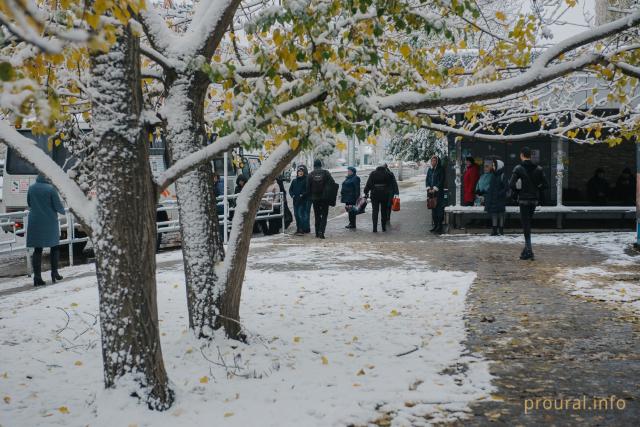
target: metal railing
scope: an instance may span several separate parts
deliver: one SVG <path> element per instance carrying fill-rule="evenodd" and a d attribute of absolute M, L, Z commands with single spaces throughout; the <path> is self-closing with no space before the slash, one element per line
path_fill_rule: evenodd
<path fill-rule="evenodd" d="M 4 232 L 0 231 L 0 255 L 24 252 L 27 271 L 31 273 L 30 257 L 31 251 L 26 245 L 26 232 L 28 224 L 28 210 L 0 214 L 0 227 Z M 59 246 L 68 246 L 70 265 L 74 265 L 73 245 L 89 241 L 88 237 L 82 233 L 79 225 L 70 211 L 66 208 L 65 215 L 58 217 L 61 234 L 66 237 L 60 240 Z M 281 219 L 282 225 L 282 233 L 285 233 L 285 216 L 284 201 L 285 193 L 266 193 L 261 202 L 261 206 L 270 205 L 270 208 L 261 208 L 256 214 L 256 221 L 275 219 Z M 156 225 L 158 235 L 169 233 L 180 232 L 178 206 L 176 201 L 172 200 L 163 201 L 156 211 L 160 212 L 166 212 L 169 219 L 165 221 L 158 221 Z M 235 203 L 228 203 L 236 200 L 239 195 L 228 195 L 226 200 L 222 196 L 217 198 L 217 206 L 221 206 L 228 213 L 226 219 L 224 214 L 218 216 L 220 225 L 226 228 L 225 238 L 231 226 L 230 218 L 235 210 Z"/>

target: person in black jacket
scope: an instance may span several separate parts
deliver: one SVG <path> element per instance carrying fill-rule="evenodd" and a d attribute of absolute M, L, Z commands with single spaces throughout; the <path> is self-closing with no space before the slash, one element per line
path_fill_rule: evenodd
<path fill-rule="evenodd" d="M 392 180 L 392 184 L 391 191 L 392 194 L 389 200 L 387 219 L 387 225 L 390 225 L 391 214 L 392 210 L 392 204 L 393 198 L 399 196 L 399 188 L 395 174 L 392 172 L 387 163 L 383 164 L 390 175 Z"/>
<path fill-rule="evenodd" d="M 389 206 L 392 190 L 392 179 L 384 165 L 380 165 L 370 174 L 364 189 L 365 196 L 368 197 L 371 192 L 372 210 L 373 230 L 374 234 L 377 230 L 379 212 L 381 212 L 381 221 L 382 231 L 386 233 L 387 227 L 388 204 Z"/>
<path fill-rule="evenodd" d="M 300 164 L 296 171 L 296 177 L 291 182 L 289 190 L 289 193 L 293 200 L 294 213 L 297 227 L 296 235 L 302 235 L 310 232 L 310 216 L 311 202 L 307 190 L 308 172 L 306 166 Z"/>
<path fill-rule="evenodd" d="M 324 239 L 328 216 L 330 192 L 335 183 L 334 179 L 328 171 L 322 168 L 322 161 L 317 158 L 314 162 L 314 169 L 309 175 L 307 183 L 307 193 L 311 200 L 313 206 L 315 221 L 315 230 L 317 238 Z"/>
<path fill-rule="evenodd" d="M 439 233 L 443 233 L 444 209 L 445 211 L 444 200 L 444 195 L 445 173 L 443 166 L 441 164 L 439 157 L 434 155 L 431 159 L 431 167 L 428 169 L 425 184 L 427 189 L 428 197 L 435 197 L 437 201 L 436 207 L 432 211 L 432 227 L 429 232 Z"/>
<path fill-rule="evenodd" d="M 357 176 L 357 172 L 355 167 L 348 167 L 347 176 L 341 186 L 341 203 L 345 203 L 345 209 L 348 214 L 349 224 L 344 228 L 351 229 L 356 229 L 356 213 L 354 207 L 361 193 L 361 181 L 359 176 Z"/>
<path fill-rule="evenodd" d="M 513 192 L 517 195 L 520 211 L 520 215 L 525 239 L 525 247 L 521 254 L 520 259 L 525 260 L 533 260 L 534 256 L 531 243 L 531 224 L 534 212 L 536 207 L 543 196 L 543 192 L 548 188 L 548 184 L 544 175 L 542 168 L 531 161 L 531 150 L 527 147 L 522 147 L 520 154 L 521 163 L 515 167 L 509 182 L 509 186 Z"/>
<path fill-rule="evenodd" d="M 504 172 L 504 162 L 494 158 L 490 170 L 491 177 L 488 189 L 484 196 L 485 206 L 485 211 L 491 215 L 492 223 L 492 236 L 500 235 L 504 235 L 504 225 L 506 206 L 507 191 L 508 185 Z"/>
<path fill-rule="evenodd" d="M 605 178 L 605 172 L 603 168 L 597 168 L 594 173 L 593 177 L 588 181 L 587 186 L 587 191 L 589 200 L 592 204 L 601 206 L 607 204 L 607 200 L 610 192 L 610 187 L 608 182 Z"/>

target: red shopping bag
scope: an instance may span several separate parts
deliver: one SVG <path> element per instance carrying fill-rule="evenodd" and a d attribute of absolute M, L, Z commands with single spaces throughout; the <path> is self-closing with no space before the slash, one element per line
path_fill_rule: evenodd
<path fill-rule="evenodd" d="M 392 207 L 391 205 L 392 211 L 400 211 L 400 198 L 396 196 L 396 197 L 393 198 L 392 203 Z"/>

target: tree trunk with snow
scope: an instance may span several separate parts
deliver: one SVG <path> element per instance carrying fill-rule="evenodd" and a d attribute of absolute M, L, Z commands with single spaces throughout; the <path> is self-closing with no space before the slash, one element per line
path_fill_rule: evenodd
<path fill-rule="evenodd" d="M 234 339 L 242 339 L 239 311 L 242 287 L 245 275 L 248 254 L 256 215 L 263 195 L 267 188 L 273 181 L 295 157 L 300 149 L 293 150 L 286 144 L 281 144 L 261 166 L 245 185 L 237 200 L 232 226 L 232 230 L 228 243 L 228 250 L 225 262 L 224 277 L 225 290 L 219 306 L 218 326 L 224 327 L 227 336 Z M 284 202 L 281 209 L 284 214 Z"/>
<path fill-rule="evenodd" d="M 214 267 L 224 259 L 224 250 L 221 237 L 218 230 L 219 224 L 211 163 L 207 162 L 176 181 L 176 188 L 182 240 L 182 247 L 186 286 L 189 324 L 196 336 L 200 338 L 212 338 L 215 324 L 216 308 L 215 302 L 221 294 L 220 282 Z M 204 127 L 204 98 L 208 84 L 206 76 L 181 76 L 168 83 L 169 88 L 163 113 L 167 120 L 167 138 L 171 161 L 175 162 L 200 149 L 206 145 L 206 135 Z"/>
<path fill-rule="evenodd" d="M 120 30 L 117 41 L 107 53 L 95 53 L 92 57 L 92 87 L 94 91 L 92 125 L 99 151 L 96 164 L 97 182 L 97 217 L 94 229 L 93 241 L 96 252 L 96 268 L 99 291 L 105 387 L 116 387 L 121 379 L 133 380 L 137 385 L 130 393 L 146 401 L 150 408 L 163 411 L 171 406 L 173 397 L 163 363 L 158 324 L 155 266 L 156 229 L 155 220 L 157 198 L 149 163 L 149 147 L 147 135 L 140 123 L 142 100 L 140 85 L 139 42 L 128 27 Z"/>

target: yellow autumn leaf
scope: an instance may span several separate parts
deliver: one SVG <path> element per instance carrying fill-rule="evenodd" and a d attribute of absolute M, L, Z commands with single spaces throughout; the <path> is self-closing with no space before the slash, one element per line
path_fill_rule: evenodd
<path fill-rule="evenodd" d="M 365 369 L 360 369 L 357 373 L 356 375 L 358 376 L 362 376 L 366 374 L 364 370 Z"/>
<path fill-rule="evenodd" d="M 9 404 L 11 401 L 11 397 L 7 395 L 6 394 L 3 399 L 6 404 Z"/>
<path fill-rule="evenodd" d="M 367 138 L 367 143 L 371 145 L 377 145 L 377 140 L 375 136 L 373 135 L 369 135 Z"/>
<path fill-rule="evenodd" d="M 390 316 L 393 317 L 398 316 L 400 314 L 397 310 L 393 309 L 392 311 L 391 309 Z"/>
<path fill-rule="evenodd" d="M 328 364 L 328 360 L 326 356 L 322 356 L 321 358 L 322 362 L 323 365 L 327 365 Z"/>
<path fill-rule="evenodd" d="M 62 406 L 58 408 L 58 411 L 63 414 L 68 414 L 70 413 L 69 409 L 65 406 Z"/>
<path fill-rule="evenodd" d="M 363 307 L 365 310 L 369 310 L 371 308 L 370 304 L 367 303 L 363 305 Z"/>
<path fill-rule="evenodd" d="M 199 382 L 203 384 L 207 384 L 209 382 L 209 378 L 208 376 L 204 376 L 200 378 Z"/>
<path fill-rule="evenodd" d="M 458 290 L 455 290 L 451 293 L 454 295 L 458 295 L 459 294 Z"/>
<path fill-rule="evenodd" d="M 400 48 L 400 52 L 404 58 L 408 58 L 410 54 L 411 50 L 411 49 L 408 44 L 404 43 Z"/>
<path fill-rule="evenodd" d="M 78 304 L 74 302 L 69 305 L 72 307 L 78 307 Z"/>
<path fill-rule="evenodd" d="M 295 343 L 299 343 L 301 339 L 299 336 L 295 336 L 293 339 L 293 340 Z"/>
<path fill-rule="evenodd" d="M 82 361 L 78 360 L 74 362 L 74 365 L 77 366 L 81 366 L 83 365 Z"/>
<path fill-rule="evenodd" d="M 224 417 L 226 418 L 230 417 L 234 415 L 234 412 L 226 412 L 225 414 L 224 412 Z"/>
<path fill-rule="evenodd" d="M 506 19 L 506 15 L 501 11 L 496 11 L 495 14 L 496 18 L 501 21 L 505 21 Z"/>
<path fill-rule="evenodd" d="M 300 141 L 296 138 L 293 138 L 290 143 L 290 146 L 292 150 L 296 150 L 299 146 Z"/>

